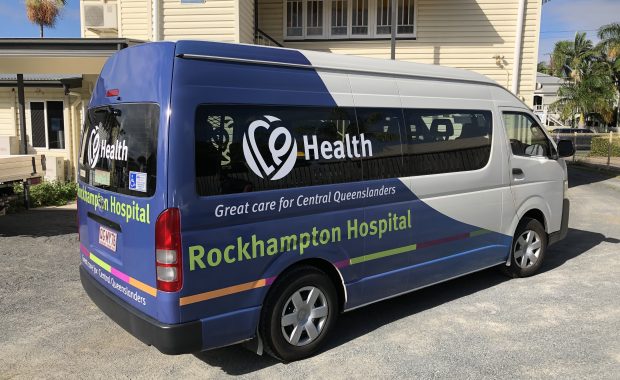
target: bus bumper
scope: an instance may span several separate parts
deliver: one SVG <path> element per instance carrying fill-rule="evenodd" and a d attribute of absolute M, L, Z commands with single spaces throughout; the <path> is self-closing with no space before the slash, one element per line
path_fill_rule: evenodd
<path fill-rule="evenodd" d="M 568 230 L 570 203 L 569 199 L 564 199 L 563 202 L 562 218 L 561 223 L 561 228 L 559 231 L 549 234 L 548 245 L 551 245 L 565 238 L 567 234 Z"/>
<path fill-rule="evenodd" d="M 172 355 L 197 352 L 202 350 L 202 327 L 201 320 L 178 324 L 164 324 L 150 317 L 119 300 L 110 292 L 101 285 L 80 266 L 80 277 L 83 288 L 94 303 L 109 317 L 128 332 L 146 344 L 154 346 L 162 353 Z"/>

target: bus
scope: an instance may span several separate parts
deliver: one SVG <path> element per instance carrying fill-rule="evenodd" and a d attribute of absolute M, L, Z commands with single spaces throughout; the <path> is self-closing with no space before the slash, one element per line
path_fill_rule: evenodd
<path fill-rule="evenodd" d="M 513 277 L 529 277 L 541 267 L 547 247 L 566 236 L 569 211 L 565 158 L 574 152 L 571 141 L 552 141 L 528 107 L 498 84 L 480 74 L 452 68 L 280 48 L 198 41 L 144 43 L 118 52 L 106 61 L 86 112 L 79 159 L 78 210 L 81 283 L 89 297 L 110 318 L 134 336 L 166 354 L 191 353 L 253 340 L 258 350 L 287 362 L 315 355 L 334 328 L 339 313 L 497 265 Z"/>

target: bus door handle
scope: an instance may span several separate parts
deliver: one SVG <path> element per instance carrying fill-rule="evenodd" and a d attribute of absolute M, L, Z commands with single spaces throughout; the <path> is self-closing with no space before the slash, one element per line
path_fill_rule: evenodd
<path fill-rule="evenodd" d="M 515 176 L 521 178 L 524 176 L 524 173 L 522 169 L 520 168 L 513 168 L 512 171 L 513 176 Z"/>

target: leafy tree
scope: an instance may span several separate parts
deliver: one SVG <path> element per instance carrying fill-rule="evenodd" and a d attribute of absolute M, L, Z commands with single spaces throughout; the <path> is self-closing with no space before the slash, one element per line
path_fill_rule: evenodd
<path fill-rule="evenodd" d="M 546 62 L 542 61 L 537 64 L 537 72 L 549 75 L 552 75 L 551 70 L 551 69 L 547 64 Z"/>
<path fill-rule="evenodd" d="M 40 37 L 44 38 L 44 27 L 53 28 L 62 9 L 66 4 L 66 0 L 26 0 L 26 10 L 28 19 L 33 23 L 38 24 L 40 28 Z"/>

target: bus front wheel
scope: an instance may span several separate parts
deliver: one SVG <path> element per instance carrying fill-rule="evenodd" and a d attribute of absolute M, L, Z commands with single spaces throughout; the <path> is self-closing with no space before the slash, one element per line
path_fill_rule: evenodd
<path fill-rule="evenodd" d="M 519 223 L 513 239 L 511 257 L 511 265 L 504 268 L 505 273 L 510 276 L 515 278 L 531 276 L 537 272 L 540 268 L 544 259 L 547 247 L 547 235 L 543 226 L 537 219 L 525 218 Z"/>
<path fill-rule="evenodd" d="M 260 330 L 266 352 L 277 359 L 285 361 L 294 361 L 308 357 L 316 353 L 328 335 L 336 320 L 339 311 L 337 293 L 335 288 L 328 276 L 317 268 L 304 266 L 289 271 L 276 281 L 266 299 L 261 315 Z"/>

